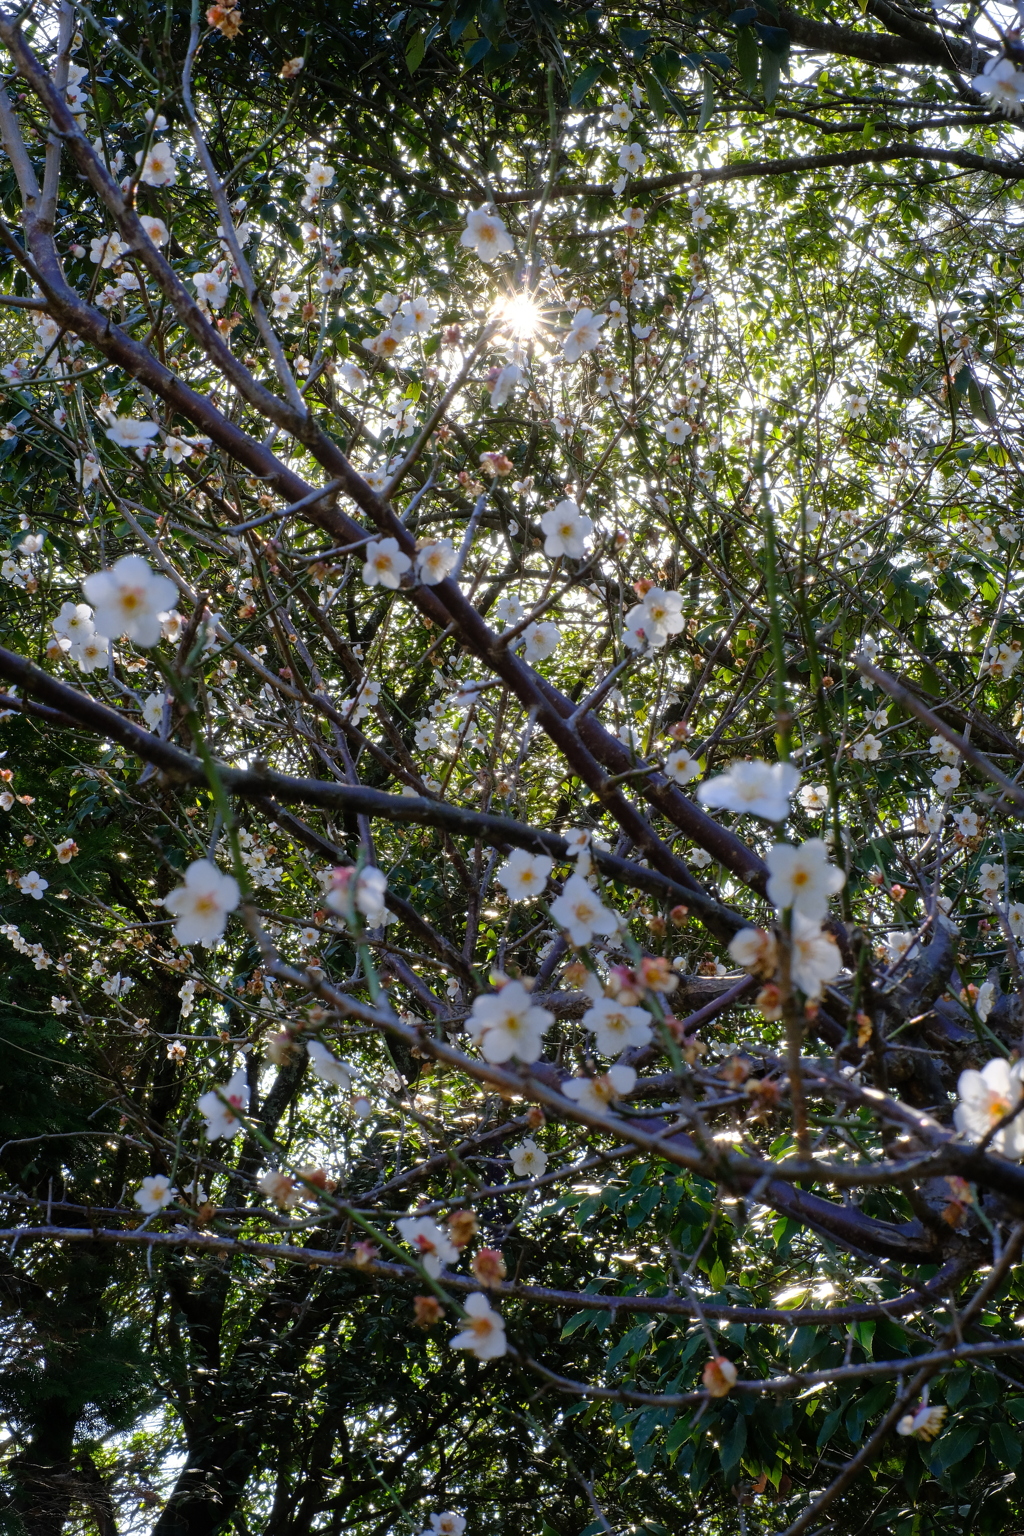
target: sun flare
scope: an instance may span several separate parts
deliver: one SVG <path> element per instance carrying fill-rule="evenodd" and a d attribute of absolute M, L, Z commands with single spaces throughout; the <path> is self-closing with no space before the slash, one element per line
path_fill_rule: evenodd
<path fill-rule="evenodd" d="M 495 316 L 502 321 L 503 328 L 507 330 L 516 338 L 521 340 L 530 338 L 538 332 L 541 324 L 541 310 L 535 299 L 528 292 L 521 292 L 501 300 L 496 307 Z"/>

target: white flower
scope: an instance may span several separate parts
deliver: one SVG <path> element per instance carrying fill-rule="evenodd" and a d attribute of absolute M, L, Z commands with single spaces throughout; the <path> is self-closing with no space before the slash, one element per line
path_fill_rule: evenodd
<path fill-rule="evenodd" d="M 579 559 L 584 555 L 586 540 L 593 528 L 592 520 L 581 512 L 576 502 L 571 499 L 564 499 L 552 509 L 544 513 L 540 519 L 541 527 L 546 536 L 544 548 L 549 557 L 566 556 Z"/>
<path fill-rule="evenodd" d="M 869 400 L 867 396 L 855 394 L 847 398 L 845 402 L 846 409 L 851 418 L 856 419 L 866 417 L 869 405 Z"/>
<path fill-rule="evenodd" d="M 627 230 L 638 231 L 644 227 L 646 216 L 644 210 L 638 207 L 630 207 L 625 210 L 623 216 L 623 222 Z"/>
<path fill-rule="evenodd" d="M 980 821 L 977 813 L 968 807 L 952 815 L 952 820 L 957 831 L 964 840 L 976 838 L 980 832 Z M 933 807 L 925 814 L 929 832 L 939 832 L 943 823 L 943 814 L 941 808 Z"/>
<path fill-rule="evenodd" d="M 167 577 L 153 572 L 143 557 L 131 554 L 122 558 L 109 570 L 92 573 L 83 580 L 83 591 L 94 609 L 94 622 L 97 633 L 109 639 L 125 636 L 141 647 L 155 647 L 161 636 L 161 618 L 172 607 L 177 594 L 175 584 Z"/>
<path fill-rule="evenodd" d="M 946 1405 L 933 1405 L 921 1404 L 916 1410 L 901 1417 L 896 1426 L 896 1432 L 902 1436 L 912 1436 L 926 1442 L 934 1440 L 941 1431 L 948 1412 Z"/>
<path fill-rule="evenodd" d="M 796 847 L 785 844 L 776 844 L 769 850 L 766 860 L 770 874 L 767 889 L 768 898 L 780 911 L 789 908 L 811 919 L 823 919 L 827 914 L 829 896 L 841 889 L 845 881 L 845 874 L 828 862 L 828 851 L 822 839 L 813 838 Z"/>
<path fill-rule="evenodd" d="M 69 1000 L 61 996 L 53 995 L 51 998 L 51 1007 L 55 1014 L 62 1015 L 66 1014 L 69 1006 Z"/>
<path fill-rule="evenodd" d="M 810 813 L 821 813 L 828 809 L 829 795 L 827 785 L 807 785 L 801 789 L 798 797 L 802 807 Z"/>
<path fill-rule="evenodd" d="M 768 821 L 780 822 L 789 815 L 789 801 L 796 789 L 800 778 L 799 771 L 789 763 L 769 764 L 760 760 L 733 762 L 725 773 L 706 781 L 698 788 L 697 798 L 703 804 L 711 807 L 756 815 Z"/>
<path fill-rule="evenodd" d="M 642 172 L 646 161 L 646 155 L 639 143 L 634 143 L 624 146 L 617 158 L 617 164 L 626 172 L 630 174 Z"/>
<path fill-rule="evenodd" d="M 90 258 L 94 264 L 100 265 L 102 269 L 110 269 L 129 249 L 116 232 L 111 234 L 94 237 L 90 244 Z"/>
<path fill-rule="evenodd" d="M 155 246 L 160 247 L 168 243 L 169 237 L 169 232 L 165 223 L 162 219 L 154 216 L 141 216 L 140 222 L 143 229 L 148 238 Z"/>
<path fill-rule="evenodd" d="M 980 888 L 984 894 L 991 897 L 997 895 L 1003 883 L 1003 870 L 1001 866 L 997 866 L 987 862 L 983 862 L 980 867 L 978 879 Z"/>
<path fill-rule="evenodd" d="M 982 1022 L 986 1021 L 991 1012 L 996 1000 L 996 991 L 994 983 L 986 980 L 979 989 L 975 1004 L 975 1011 Z"/>
<path fill-rule="evenodd" d="M 607 315 L 595 315 L 591 309 L 584 307 L 577 311 L 571 323 L 570 330 L 563 344 L 563 355 L 568 362 L 577 362 L 583 353 L 595 350 L 600 342 L 600 329 L 606 323 Z"/>
<path fill-rule="evenodd" d="M 125 995 L 134 985 L 133 978 L 121 975 L 121 973 L 116 972 L 101 983 L 101 989 L 106 995 L 115 998 Z"/>
<path fill-rule="evenodd" d="M 561 632 L 552 621 L 531 623 L 524 632 L 523 638 L 525 643 L 524 652 L 527 661 L 532 663 L 544 660 L 551 656 L 557 648 L 562 638 Z"/>
<path fill-rule="evenodd" d="M 513 243 L 505 226 L 497 214 L 487 203 L 467 215 L 467 225 L 460 238 L 460 243 L 463 247 L 474 250 L 481 260 L 487 263 L 493 262 L 499 256 L 513 250 Z"/>
<path fill-rule="evenodd" d="M 163 452 L 165 460 L 175 465 L 192 456 L 194 450 L 188 442 L 175 436 L 168 436 L 165 441 Z"/>
<path fill-rule="evenodd" d="M 841 968 L 841 959 L 835 939 L 816 922 L 797 911 L 794 915 L 792 935 L 792 978 L 809 1000 L 817 1000 L 822 995 L 824 984 L 838 974 Z"/>
<path fill-rule="evenodd" d="M 1011 931 L 1016 938 L 1024 938 L 1024 904 L 1018 903 L 1013 903 L 1008 906 L 1006 915 Z"/>
<path fill-rule="evenodd" d="M 54 846 L 59 864 L 67 864 L 74 858 L 79 851 L 78 846 L 73 839 L 69 838 Z"/>
<path fill-rule="evenodd" d="M 777 967 L 777 943 L 773 934 L 760 927 L 748 927 L 738 931 L 728 945 L 728 954 L 739 965 L 753 973 L 768 976 L 773 975 Z"/>
<path fill-rule="evenodd" d="M 272 291 L 271 296 L 274 306 L 273 313 L 275 318 L 285 318 L 289 316 L 301 297 L 285 282 L 278 288 Z"/>
<path fill-rule="evenodd" d="M 198 299 L 210 309 L 220 309 L 226 301 L 228 293 L 228 284 L 214 272 L 195 273 L 192 280 L 195 287 Z"/>
<path fill-rule="evenodd" d="M 335 177 L 335 170 L 318 160 L 314 160 L 306 173 L 307 186 L 310 192 L 319 192 L 333 184 Z"/>
<path fill-rule="evenodd" d="M 355 897 L 355 907 L 365 917 L 369 928 L 380 927 L 386 920 L 385 898 L 387 887 L 387 879 L 381 870 L 373 866 L 367 865 L 359 871 L 356 882 Z"/>
<path fill-rule="evenodd" d="M 477 1291 L 467 1297 L 465 1305 L 466 1314 L 464 1330 L 451 1339 L 451 1348 L 470 1350 L 479 1360 L 487 1360 L 504 1356 L 507 1350 L 504 1322 L 500 1315 L 492 1309 L 487 1298 Z"/>
<path fill-rule="evenodd" d="M 690 424 L 681 418 L 677 417 L 665 424 L 664 434 L 669 443 L 680 444 L 692 435 L 692 428 Z"/>
<path fill-rule="evenodd" d="M 523 616 L 524 611 L 520 599 L 514 594 L 506 594 L 496 602 L 493 610 L 496 619 L 500 622 L 515 625 Z"/>
<path fill-rule="evenodd" d="M 678 784 L 683 785 L 688 783 L 700 775 L 701 770 L 700 761 L 684 748 L 677 748 L 668 754 L 665 760 L 664 769 L 667 776 Z"/>
<path fill-rule="evenodd" d="M 500 370 L 493 382 L 490 393 L 490 402 L 493 409 L 498 409 L 506 403 L 514 388 L 521 378 L 523 371 L 520 366 L 514 363 L 510 363 Z"/>
<path fill-rule="evenodd" d="M 950 793 L 959 786 L 961 778 L 960 770 L 954 766 L 945 765 L 931 774 L 932 782 L 941 794 L 945 795 Z"/>
<path fill-rule="evenodd" d="M 49 882 L 42 878 L 36 871 L 32 870 L 19 878 L 17 884 L 23 894 L 30 895 L 37 900 L 42 899 Z"/>
<path fill-rule="evenodd" d="M 221 871 L 206 858 L 191 862 L 185 874 L 185 883 L 168 894 L 161 903 L 177 918 L 173 931 L 175 938 L 183 945 L 198 943 L 208 946 L 216 944 L 224 934 L 228 915 L 236 909 L 241 899 L 240 889 L 234 877 Z"/>
<path fill-rule="evenodd" d="M 154 1175 L 143 1179 L 133 1198 L 142 1211 L 148 1214 L 153 1214 L 170 1204 L 176 1197 L 178 1192 L 164 1175 Z"/>
<path fill-rule="evenodd" d="M 88 490 L 100 476 L 100 467 L 95 455 L 89 453 L 77 461 L 75 470 L 76 480 L 81 486 L 83 490 Z"/>
<path fill-rule="evenodd" d="M 581 1108 L 593 1114 L 602 1115 L 607 1113 L 612 1100 L 627 1095 L 635 1086 L 637 1075 L 633 1068 L 622 1065 L 614 1065 L 603 1076 L 567 1079 L 561 1086 L 564 1095 L 578 1102 Z"/>
<path fill-rule="evenodd" d="M 445 539 L 427 545 L 418 551 L 416 560 L 417 576 L 424 585 L 436 585 L 450 574 L 455 564 L 456 554 L 451 539 Z"/>
<path fill-rule="evenodd" d="M 74 641 L 85 637 L 93 633 L 94 627 L 92 610 L 88 605 L 66 602 L 62 606 L 57 616 L 52 622 L 53 631 L 58 636 Z"/>
<path fill-rule="evenodd" d="M 159 431 L 158 425 L 151 421 L 132 418 L 115 416 L 105 430 L 106 437 L 117 446 L 124 448 L 133 448 L 137 450 L 147 446 Z"/>
<path fill-rule="evenodd" d="M 658 587 L 650 587 L 642 600 L 645 633 L 651 638 L 652 643 L 660 647 L 667 638 L 681 632 L 685 622 L 682 613 L 682 597 L 677 592 L 668 592 Z"/>
<path fill-rule="evenodd" d="M 197 1102 L 197 1108 L 206 1120 L 205 1131 L 208 1140 L 231 1139 L 243 1129 L 242 1121 L 238 1116 L 247 1110 L 250 1102 L 250 1092 L 243 1067 L 239 1067 L 227 1083 L 201 1096 Z"/>
<path fill-rule="evenodd" d="M 699 204 L 693 207 L 691 214 L 691 225 L 698 230 L 702 231 L 712 226 L 713 220 L 704 207 Z"/>
<path fill-rule="evenodd" d="M 424 296 L 417 296 L 407 300 L 402 304 L 400 313 L 405 319 L 408 332 L 419 334 L 424 333 L 430 329 L 437 320 L 437 311 Z"/>
<path fill-rule="evenodd" d="M 171 148 L 167 143 L 159 142 L 151 147 L 142 164 L 140 175 L 141 181 L 150 186 L 159 187 L 174 185 L 177 177 L 176 162 Z M 136 157 L 136 164 L 141 160 L 141 151 Z"/>
<path fill-rule="evenodd" d="M 1022 1080 L 1024 1073 L 1024 1060 L 1011 1065 L 1005 1058 L 999 1057 L 989 1061 L 981 1071 L 969 1069 L 961 1074 L 958 1084 L 959 1102 L 954 1111 L 954 1124 L 965 1140 L 971 1143 L 979 1143 L 1003 1117 L 1024 1103 Z M 1024 1123 L 1019 1115 L 994 1136 L 990 1144 L 991 1150 L 1015 1159 L 1024 1155 Z"/>
<path fill-rule="evenodd" d="M 106 637 L 93 632 L 72 643 L 70 655 L 83 673 L 88 674 L 106 666 L 109 658 L 109 642 Z"/>
<path fill-rule="evenodd" d="M 471 1037 L 487 1061 L 498 1064 L 514 1057 L 527 1065 L 539 1059 L 543 1046 L 543 1034 L 553 1021 L 553 1014 L 533 1003 L 530 994 L 520 981 L 507 982 L 498 992 L 477 995 L 466 1025 Z"/>
<path fill-rule="evenodd" d="M 358 365 L 350 361 L 346 361 L 340 365 L 338 372 L 341 378 L 350 390 L 359 391 L 365 388 L 368 382 L 368 376 Z"/>
<path fill-rule="evenodd" d="M 598 896 L 580 874 L 574 874 L 565 882 L 562 893 L 551 903 L 551 914 L 554 920 L 567 934 L 571 943 L 578 948 L 589 944 L 595 933 L 607 936 L 618 931 L 619 923 L 618 914 L 603 905 Z"/>
<path fill-rule="evenodd" d="M 305 1042 L 311 1067 L 317 1078 L 346 1092 L 351 1088 L 351 1074 L 346 1064 L 335 1057 L 331 1051 L 317 1039 L 310 1039 Z"/>
<path fill-rule="evenodd" d="M 161 723 L 165 700 L 165 694 L 161 692 L 153 692 L 144 701 L 142 713 L 144 721 L 151 731 L 155 731 Z"/>
<path fill-rule="evenodd" d="M 526 1138 L 523 1142 L 510 1149 L 513 1169 L 518 1178 L 535 1178 L 543 1175 L 548 1165 L 548 1155 L 530 1138 Z"/>
<path fill-rule="evenodd" d="M 856 760 L 873 762 L 877 760 L 881 752 L 882 744 L 881 739 L 869 732 L 852 747 L 852 755 Z"/>
<path fill-rule="evenodd" d="M 451 1264 L 458 1261 L 459 1251 L 450 1240 L 447 1234 L 429 1217 L 410 1217 L 398 1219 L 396 1225 L 403 1240 L 416 1251 L 424 1268 L 431 1276 L 436 1277 L 440 1274 L 442 1264 Z"/>
<path fill-rule="evenodd" d="M 466 1521 L 464 1517 L 451 1511 L 438 1514 L 431 1514 L 430 1519 L 431 1530 L 430 1536 L 462 1536 L 465 1529 Z M 425 1531 L 422 1536 L 428 1536 Z"/>
<path fill-rule="evenodd" d="M 651 1035 L 651 1018 L 645 1009 L 637 1006 L 627 1006 L 609 997 L 602 997 L 584 1014 L 581 1022 L 585 1028 L 593 1032 L 597 1050 L 607 1056 L 615 1056 L 630 1046 L 643 1046 L 649 1042 Z"/>
<path fill-rule="evenodd" d="M 396 538 L 390 537 L 379 541 L 369 541 L 366 551 L 366 560 L 363 566 L 363 580 L 369 586 L 382 585 L 390 589 L 398 589 L 403 574 L 411 568 L 412 560 L 400 549 Z"/>
<path fill-rule="evenodd" d="M 1024 74 L 1016 69 L 1008 58 L 993 57 L 987 63 L 982 73 L 973 78 L 972 86 L 993 109 L 1003 111 L 1009 116 L 1019 116 L 1024 109 Z"/>
<path fill-rule="evenodd" d="M 496 879 L 505 889 L 511 901 L 530 899 L 542 893 L 553 866 L 553 860 L 545 855 L 532 854 L 523 849 L 515 849 L 504 864 L 497 870 Z"/>
<path fill-rule="evenodd" d="M 609 118 L 612 126 L 622 129 L 626 129 L 632 121 L 634 114 L 625 102 L 617 102 L 609 110 Z"/>

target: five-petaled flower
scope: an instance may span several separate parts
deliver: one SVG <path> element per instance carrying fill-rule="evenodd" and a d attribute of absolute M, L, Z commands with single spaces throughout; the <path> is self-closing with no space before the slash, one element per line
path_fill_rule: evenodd
<path fill-rule="evenodd" d="M 163 904 L 176 918 L 173 934 L 182 945 L 197 943 L 207 946 L 215 945 L 225 933 L 228 915 L 236 909 L 241 899 L 240 889 L 234 877 L 220 870 L 208 859 L 192 861 L 186 871 L 184 884 L 163 897 Z"/>

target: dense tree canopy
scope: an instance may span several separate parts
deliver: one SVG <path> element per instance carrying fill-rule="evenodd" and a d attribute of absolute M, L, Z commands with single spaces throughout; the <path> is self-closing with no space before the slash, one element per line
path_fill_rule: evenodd
<path fill-rule="evenodd" d="M 13 1536 L 291 1536 L 863 1533 L 1001 1535 L 1024 1525 L 1024 1170 L 1024 733 L 1020 446 L 1024 59 L 1013 10 L 878 0 L 614 7 L 542 0 L 153 6 L 34 1 L 1 10 L 0 167 L 0 827 L 7 878 L 0 895 L 1 1529 Z"/>

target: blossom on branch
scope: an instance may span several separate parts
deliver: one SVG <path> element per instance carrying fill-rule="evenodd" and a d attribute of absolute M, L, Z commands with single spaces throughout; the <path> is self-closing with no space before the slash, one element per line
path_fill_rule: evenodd
<path fill-rule="evenodd" d="M 463 1330 L 452 1338 L 450 1348 L 467 1350 L 483 1361 L 504 1356 L 508 1350 L 504 1323 L 499 1313 L 492 1309 L 487 1298 L 479 1293 L 472 1293 L 467 1298 L 465 1305 L 466 1316 Z"/>
<path fill-rule="evenodd" d="M 799 783 L 800 773 L 793 765 L 781 762 L 772 764 L 759 760 L 733 762 L 725 773 L 705 781 L 698 789 L 697 798 L 702 804 L 714 808 L 755 815 L 771 822 L 783 822 L 789 815 L 789 802 Z"/>
<path fill-rule="evenodd" d="M 173 930 L 178 942 L 184 945 L 196 943 L 211 947 L 222 938 L 226 928 L 228 915 L 236 909 L 241 899 L 241 892 L 234 877 L 221 871 L 208 859 L 199 859 L 189 865 L 185 875 L 185 883 L 165 896 L 162 903 L 177 919 Z"/>

